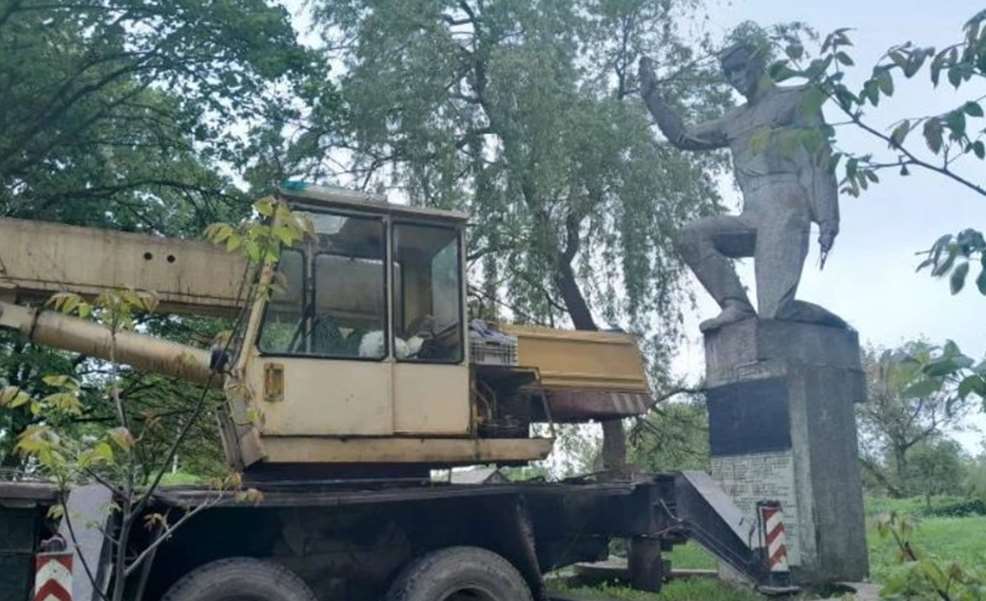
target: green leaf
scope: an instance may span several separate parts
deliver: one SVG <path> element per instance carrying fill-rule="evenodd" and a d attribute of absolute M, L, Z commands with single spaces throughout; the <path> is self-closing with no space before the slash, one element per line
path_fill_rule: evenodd
<path fill-rule="evenodd" d="M 901 393 L 904 398 L 912 399 L 929 397 L 941 389 L 941 383 L 937 379 L 931 378 L 924 378 L 905 388 Z"/>
<path fill-rule="evenodd" d="M 47 306 L 63 314 L 70 314 L 84 302 L 78 294 L 66 292 L 60 292 L 51 296 L 46 303 Z"/>
<path fill-rule="evenodd" d="M 960 383 L 957 389 L 957 393 L 960 398 L 965 398 L 972 394 L 983 395 L 983 389 L 986 388 L 986 380 L 984 380 L 982 376 L 976 375 L 972 375 L 964 378 Z"/>
<path fill-rule="evenodd" d="M 227 240 L 233 233 L 234 229 L 231 225 L 224 223 L 216 223 L 207 227 L 205 231 L 205 236 L 207 240 L 217 245 L 221 244 Z"/>
<path fill-rule="evenodd" d="M 848 90 L 845 86 L 840 86 L 835 89 L 835 96 L 841 107 L 847 110 L 851 110 L 856 105 L 861 104 L 861 99 Z"/>
<path fill-rule="evenodd" d="M 954 110 L 945 115 L 945 124 L 952 132 L 955 137 L 961 137 L 965 135 L 966 129 L 966 120 L 964 112 L 960 110 Z"/>
<path fill-rule="evenodd" d="M 260 245 L 256 241 L 252 240 L 247 240 L 244 246 L 247 255 L 251 262 L 256 263 L 260 261 L 262 252 Z"/>
<path fill-rule="evenodd" d="M 801 101 L 801 108 L 802 114 L 806 117 L 813 117 L 818 114 L 828 97 L 824 91 L 818 85 L 813 85 L 808 87 L 805 91 Z"/>
<path fill-rule="evenodd" d="M 18 442 L 15 448 L 20 453 L 24 455 L 39 455 L 51 451 L 53 446 L 58 439 L 49 426 L 45 425 L 31 425 L 26 428 L 18 438 Z"/>
<path fill-rule="evenodd" d="M 64 505 L 59 503 L 51 506 L 47 512 L 47 518 L 54 520 L 60 520 L 65 514 L 65 510 Z"/>
<path fill-rule="evenodd" d="M 923 52 L 913 52 L 903 66 L 903 70 L 905 77 L 910 78 L 914 76 L 920 69 L 926 59 L 927 54 Z"/>
<path fill-rule="evenodd" d="M 978 290 L 981 294 L 986 295 L 986 255 L 984 255 L 981 262 L 982 266 L 980 273 L 977 278 L 976 282 Z"/>
<path fill-rule="evenodd" d="M 890 96 L 894 93 L 894 84 L 892 74 L 887 70 L 881 70 L 876 77 L 878 87 L 885 95 Z"/>
<path fill-rule="evenodd" d="M 984 111 L 981 105 L 976 102 L 970 101 L 965 103 L 963 107 L 964 112 L 968 115 L 974 117 L 984 117 Z"/>
<path fill-rule="evenodd" d="M 947 74 L 949 82 L 957 89 L 959 88 L 962 82 L 962 73 L 960 68 L 954 66 L 949 68 Z"/>
<path fill-rule="evenodd" d="M 948 253 L 944 261 L 936 262 L 936 266 L 932 271 L 932 275 L 938 277 L 943 276 L 951 270 L 958 255 L 958 249 L 957 245 L 950 245 L 948 249 Z"/>
<path fill-rule="evenodd" d="M 943 135 L 943 128 L 939 119 L 935 118 L 930 118 L 924 124 L 923 131 L 928 147 L 933 153 L 938 154 L 941 150 L 944 142 Z"/>
<path fill-rule="evenodd" d="M 857 158 L 850 158 L 846 164 L 846 174 L 848 178 L 855 178 L 856 174 L 857 174 L 859 161 Z"/>
<path fill-rule="evenodd" d="M 835 56 L 837 61 L 841 64 L 847 66 L 852 66 L 855 64 L 851 57 L 845 52 L 841 51 L 837 52 Z"/>
<path fill-rule="evenodd" d="M 81 415 L 82 411 L 82 407 L 81 403 L 76 395 L 70 392 L 60 392 L 44 397 L 43 402 L 47 404 L 61 412 L 73 415 Z"/>
<path fill-rule="evenodd" d="M 782 61 L 772 64 L 768 69 L 768 74 L 773 81 L 778 82 L 782 82 L 795 76 L 799 75 L 799 72 L 789 67 L 786 62 Z"/>
<path fill-rule="evenodd" d="M 233 252 L 240 248 L 244 239 L 238 235 L 230 235 L 226 242 L 226 252 Z"/>
<path fill-rule="evenodd" d="M 986 158 L 986 146 L 983 141 L 979 140 L 970 145 L 971 150 L 973 151 L 977 158 L 982 159 Z"/>
<path fill-rule="evenodd" d="M 45 384 L 51 387 L 69 390 L 79 390 L 80 386 L 79 382 L 73 377 L 66 375 L 47 375 L 42 378 L 42 380 Z"/>
<path fill-rule="evenodd" d="M 891 147 L 901 147 L 903 143 L 910 131 L 911 125 L 909 120 L 904 120 L 895 128 L 891 134 Z"/>
<path fill-rule="evenodd" d="M 796 42 L 788 45 L 785 49 L 785 53 L 793 60 L 798 60 L 803 56 L 804 52 L 804 48 L 802 44 Z"/>
<path fill-rule="evenodd" d="M 950 278 L 950 286 L 952 294 L 957 294 L 963 289 L 970 266 L 968 262 L 964 262 L 956 266 Z"/>
<path fill-rule="evenodd" d="M 0 407 L 4 407 L 12 409 L 22 406 L 28 403 L 31 399 L 30 395 L 29 395 L 19 388 L 14 386 L 7 386 L 0 391 Z"/>
<path fill-rule="evenodd" d="M 134 446 L 136 441 L 128 429 L 122 426 L 113 429 L 108 432 L 110 438 L 121 450 L 130 450 Z"/>
<path fill-rule="evenodd" d="M 92 448 L 92 451 L 95 457 L 102 461 L 109 462 L 113 462 L 114 454 L 112 447 L 106 441 L 101 441 Z"/>
<path fill-rule="evenodd" d="M 269 217 L 274 214 L 274 203 L 272 198 L 264 198 L 257 201 L 254 205 L 255 210 L 262 216 Z"/>

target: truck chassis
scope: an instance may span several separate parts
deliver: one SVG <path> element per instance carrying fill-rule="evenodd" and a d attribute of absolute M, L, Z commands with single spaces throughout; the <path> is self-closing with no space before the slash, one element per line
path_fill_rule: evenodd
<path fill-rule="evenodd" d="M 547 599 L 543 575 L 575 563 L 606 559 L 612 539 L 627 539 L 630 580 L 635 589 L 659 591 L 668 569 L 660 554 L 689 539 L 697 540 L 720 560 L 764 587 L 787 584 L 780 574 L 769 572 L 760 546 L 751 545 L 752 529 L 745 538 L 734 507 L 704 473 L 686 472 L 607 481 L 576 479 L 554 484 L 536 481 L 471 484 L 437 483 L 421 479 L 287 481 L 256 484 L 264 498 L 255 504 L 225 498 L 188 521 L 159 549 L 147 580 L 144 600 L 172 599 L 183 578 L 226 567 L 233 558 L 259 559 L 290 571 L 321 601 L 381 599 L 410 566 L 443 550 L 460 550 L 465 564 L 477 556 L 469 550 L 493 553 L 515 569 L 535 599 Z M 30 598 L 33 556 L 56 530 L 44 518 L 46 508 L 56 502 L 56 490 L 41 484 L 0 483 L 0 521 L 10 540 L 0 554 L 9 575 L 3 597 L 17 600 Z M 192 487 L 161 488 L 148 511 L 175 515 L 215 497 L 215 491 Z M 78 566 L 83 558 L 99 580 L 105 580 L 110 557 L 104 544 L 79 547 L 88 557 L 78 558 L 73 576 L 74 601 L 95 601 L 86 573 Z M 84 490 L 70 494 L 68 510 L 76 514 L 76 538 L 86 537 L 85 528 L 95 528 L 106 507 L 86 502 Z M 131 553 L 146 544 L 137 532 Z"/>

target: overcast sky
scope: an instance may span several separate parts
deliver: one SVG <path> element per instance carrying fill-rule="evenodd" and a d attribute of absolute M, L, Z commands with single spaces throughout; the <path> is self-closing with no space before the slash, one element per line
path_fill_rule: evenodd
<path fill-rule="evenodd" d="M 970 227 L 986 230 L 986 199 L 936 174 L 925 174 L 916 169 L 906 178 L 889 171 L 881 173 L 881 183 L 859 197 L 841 196 L 842 230 L 823 273 L 817 270 L 817 245 L 814 241 L 798 297 L 819 303 L 841 315 L 859 331 L 862 342 L 890 347 L 921 335 L 938 344 L 953 338 L 967 354 L 982 358 L 986 352 L 983 323 L 986 312 L 986 299 L 972 288 L 952 297 L 947 283 L 914 271 L 919 260 L 914 253 L 928 247 L 938 236 Z M 907 0 L 836 0 L 801 2 L 777 0 L 746 0 L 710 5 L 710 21 L 704 27 L 719 39 L 741 21 L 752 20 L 764 25 L 795 20 L 805 21 L 823 35 L 839 27 L 852 27 L 856 81 L 860 81 L 889 46 L 911 40 L 921 45 L 944 46 L 959 40 L 963 23 L 984 6 L 981 0 L 949 0 L 942 2 Z M 935 92 L 923 72 L 918 81 L 898 84 L 895 96 L 872 113 L 872 122 L 884 128 L 900 118 L 946 111 L 960 102 L 986 95 L 986 85 L 964 87 L 957 95 L 947 84 Z M 680 373 L 693 377 L 700 376 L 704 367 L 699 335 L 694 335 L 675 364 Z M 845 127 L 837 133 L 842 145 L 852 151 L 885 153 L 885 146 Z M 986 166 L 973 158 L 955 167 L 982 182 Z M 717 308 L 703 291 L 694 321 L 716 315 Z M 970 451 L 978 451 L 983 434 L 967 433 L 959 437 Z M 752 284 L 752 262 L 742 266 L 744 281 Z M 735 207 L 740 198 L 728 185 L 725 189 Z M 835 111 L 827 110 L 831 122 L 839 119 Z M 986 425 L 981 413 L 975 421 Z M 986 127 L 980 119 L 975 129 Z M 910 141 L 921 142 L 920 135 Z"/>

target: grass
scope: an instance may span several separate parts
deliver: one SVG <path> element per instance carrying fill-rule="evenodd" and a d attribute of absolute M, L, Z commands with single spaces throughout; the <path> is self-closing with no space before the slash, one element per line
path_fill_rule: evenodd
<path fill-rule="evenodd" d="M 660 594 L 647 593 L 616 586 L 604 586 L 597 588 L 567 588 L 557 590 L 574 598 L 593 601 L 600 598 L 630 601 L 764 601 L 763 597 L 747 589 L 738 588 L 713 579 L 695 578 L 697 579 L 677 580 L 673 581 L 664 586 Z"/>
<path fill-rule="evenodd" d="M 912 542 L 918 550 L 945 560 L 954 560 L 968 566 L 986 564 L 986 516 L 955 517 L 921 517 L 920 512 L 927 505 L 924 498 L 907 499 L 867 499 L 867 536 L 870 558 L 871 578 L 877 582 L 884 580 L 897 564 L 897 549 L 893 541 L 879 537 L 876 526 L 881 515 L 894 511 L 907 515 L 915 527 Z M 957 499 L 935 499 L 932 504 L 941 504 Z"/>
<path fill-rule="evenodd" d="M 166 473 L 161 480 L 161 484 L 165 486 L 176 486 L 202 484 L 203 480 L 201 476 L 180 471 Z"/>
<path fill-rule="evenodd" d="M 880 537 L 877 531 L 877 523 L 881 516 L 893 511 L 907 515 L 915 526 L 912 543 L 919 550 L 942 559 L 955 560 L 967 566 L 986 564 L 986 516 L 960 517 L 922 517 L 921 512 L 928 505 L 925 498 L 897 499 L 867 498 L 865 506 L 871 577 L 876 583 L 883 581 L 897 565 L 897 548 L 892 540 Z M 764 601 L 765 598 L 750 591 L 711 579 L 675 580 L 666 585 L 660 594 L 645 593 L 615 586 L 567 589 L 559 590 L 573 597 L 588 601 L 601 598 L 631 601 Z M 674 568 L 714 569 L 717 563 L 711 555 L 695 543 L 678 546 L 668 555 Z M 959 500 L 954 498 L 931 499 L 932 505 L 941 505 Z"/>
<path fill-rule="evenodd" d="M 692 542 L 686 544 L 676 546 L 672 552 L 667 555 L 667 559 L 671 559 L 672 569 L 680 568 L 691 569 L 716 569 L 718 565 L 717 560 L 706 550 L 696 543 Z"/>

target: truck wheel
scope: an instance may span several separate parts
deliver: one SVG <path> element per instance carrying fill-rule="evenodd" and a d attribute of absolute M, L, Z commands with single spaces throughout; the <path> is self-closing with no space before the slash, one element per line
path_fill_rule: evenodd
<path fill-rule="evenodd" d="M 532 601 L 531 591 L 518 571 L 504 558 L 490 551 L 474 547 L 451 547 L 431 553 L 412 562 L 398 576 L 392 584 L 386 597 L 388 601 Z"/>
<path fill-rule="evenodd" d="M 203 565 L 184 576 L 170 588 L 161 601 L 318 601 L 308 586 L 292 571 L 276 563 L 249 558 L 230 558 L 216 561 Z"/>

